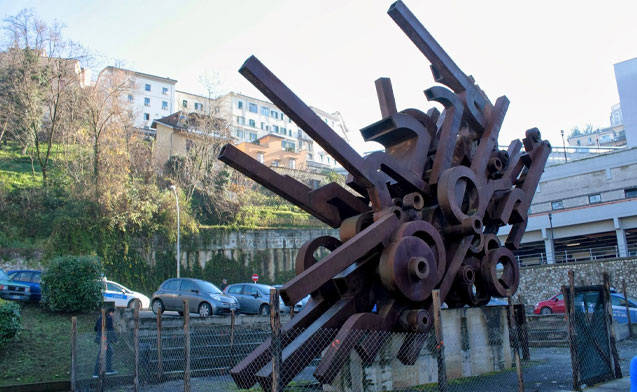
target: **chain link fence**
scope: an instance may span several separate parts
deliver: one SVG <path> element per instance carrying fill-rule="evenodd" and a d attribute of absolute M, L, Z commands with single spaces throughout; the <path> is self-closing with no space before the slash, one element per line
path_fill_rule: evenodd
<path fill-rule="evenodd" d="M 437 339 L 433 328 L 428 334 L 357 330 L 343 331 L 328 329 L 280 330 L 280 350 L 272 349 L 272 331 L 267 324 L 244 324 L 240 326 L 199 326 L 186 332 L 184 328 L 140 329 L 138 333 L 138 358 L 136 371 L 134 331 L 116 333 L 119 342 L 112 344 L 112 369 L 103 368 L 118 373 L 100 374 L 98 361 L 99 349 L 95 334 L 79 334 L 77 338 L 76 371 L 76 391 L 273 391 L 273 374 L 284 391 L 556 391 L 574 390 L 574 377 L 578 377 L 582 388 L 607 377 L 615 378 L 617 371 L 627 374 L 630 359 L 637 350 L 637 339 L 618 340 L 615 360 L 606 323 L 608 314 L 601 310 L 577 314 L 572 321 L 579 326 L 576 341 L 569 336 L 569 321 L 566 315 L 537 316 L 516 314 L 511 325 L 507 306 L 499 306 L 502 316 L 498 321 L 492 317 L 470 317 L 467 309 L 443 310 L 442 340 Z M 458 322 L 445 322 L 444 312 L 459 312 Z M 277 370 L 273 370 L 273 362 L 281 363 Z M 280 362 L 274 361 L 279 354 Z"/>

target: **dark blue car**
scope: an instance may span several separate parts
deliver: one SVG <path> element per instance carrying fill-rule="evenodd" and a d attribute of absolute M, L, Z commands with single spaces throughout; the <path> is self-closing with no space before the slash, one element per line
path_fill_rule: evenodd
<path fill-rule="evenodd" d="M 42 272 L 38 270 L 13 270 L 7 272 L 12 281 L 22 283 L 30 286 L 30 291 L 31 293 L 30 300 L 33 301 L 39 302 L 41 298 L 41 286 L 40 288 L 41 274 Z"/>

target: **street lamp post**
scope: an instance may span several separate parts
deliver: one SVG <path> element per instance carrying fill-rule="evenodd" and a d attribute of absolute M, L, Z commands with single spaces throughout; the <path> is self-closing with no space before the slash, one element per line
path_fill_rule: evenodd
<path fill-rule="evenodd" d="M 564 131 L 565 130 L 560 130 L 563 143 L 564 155 L 566 164 L 568 162 L 566 150 L 565 146 Z"/>
<path fill-rule="evenodd" d="M 179 205 L 178 196 L 176 191 L 176 187 L 172 184 L 170 187 L 174 193 L 176 201 L 177 221 L 177 253 L 176 257 L 177 267 L 177 278 L 181 277 L 180 276 L 180 224 Z"/>

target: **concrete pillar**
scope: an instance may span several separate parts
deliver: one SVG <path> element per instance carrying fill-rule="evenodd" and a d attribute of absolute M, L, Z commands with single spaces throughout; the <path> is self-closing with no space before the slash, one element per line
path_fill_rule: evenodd
<path fill-rule="evenodd" d="M 621 226 L 621 222 L 619 218 L 613 218 L 614 226 L 616 231 L 617 245 L 620 257 L 628 257 L 628 248 L 625 231 Z"/>
<path fill-rule="evenodd" d="M 542 228 L 541 230 L 545 245 L 546 258 L 547 264 L 555 264 L 555 257 L 554 242 L 552 237 L 554 233 L 551 233 L 549 229 Z"/>

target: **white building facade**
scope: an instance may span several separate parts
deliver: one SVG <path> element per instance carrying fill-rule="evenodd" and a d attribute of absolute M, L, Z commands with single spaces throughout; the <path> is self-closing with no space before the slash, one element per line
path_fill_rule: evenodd
<path fill-rule="evenodd" d="M 143 128 L 148 129 L 154 120 L 165 117 L 175 112 L 175 102 L 176 98 L 175 87 L 177 80 L 168 78 L 109 66 L 101 72 L 119 70 L 130 73 L 133 83 L 127 99 L 132 108 L 134 116 L 134 126 L 138 128 Z"/>

